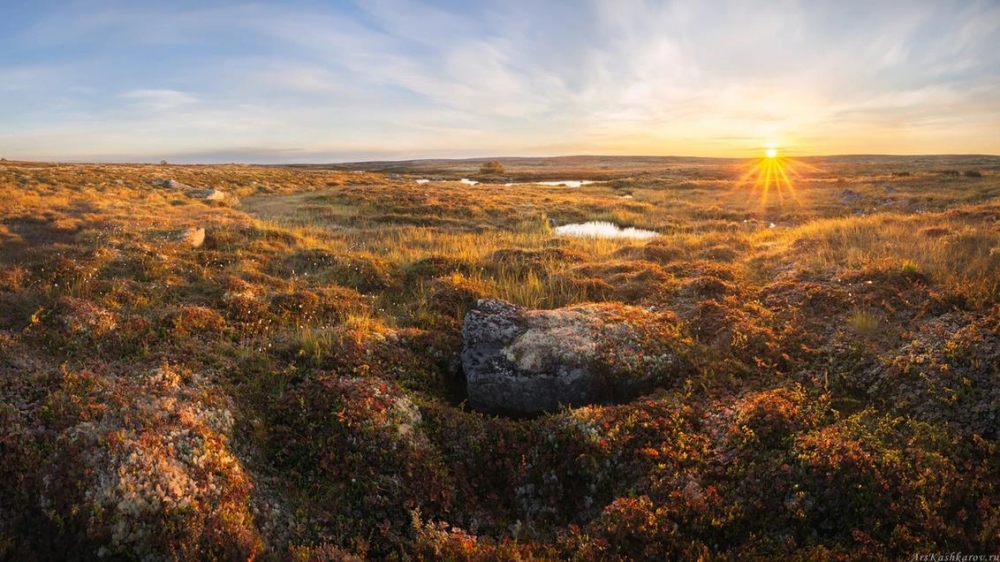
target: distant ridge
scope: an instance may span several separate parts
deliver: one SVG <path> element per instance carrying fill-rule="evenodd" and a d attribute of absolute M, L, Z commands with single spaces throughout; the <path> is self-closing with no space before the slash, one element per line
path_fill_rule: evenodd
<path fill-rule="evenodd" d="M 640 155 L 569 155 L 532 157 L 518 156 L 486 156 L 463 158 L 427 158 L 388 160 L 363 160 L 346 162 L 285 164 L 290 167 L 335 167 L 384 169 L 391 167 L 407 167 L 448 164 L 480 164 L 492 160 L 498 160 L 514 164 L 550 163 L 563 165 L 568 164 L 589 164 L 601 162 L 628 163 L 644 162 L 657 163 L 674 162 L 678 163 L 701 162 L 709 162 L 718 163 L 749 160 L 757 157 L 719 157 L 670 155 L 666 156 Z M 808 155 L 802 156 L 792 155 L 788 157 L 803 160 L 826 160 L 843 162 L 855 159 L 875 159 L 883 161 L 911 162 L 916 159 L 932 159 L 942 161 L 964 161 L 978 159 L 999 159 L 1000 155 L 980 154 L 925 154 L 903 155 L 881 154 L 836 154 L 834 155 Z"/>

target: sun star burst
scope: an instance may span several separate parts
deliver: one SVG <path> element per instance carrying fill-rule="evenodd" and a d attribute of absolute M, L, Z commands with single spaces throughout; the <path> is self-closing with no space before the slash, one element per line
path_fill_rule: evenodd
<path fill-rule="evenodd" d="M 776 201 L 779 206 L 785 207 L 787 197 L 797 204 L 802 204 L 795 187 L 795 182 L 801 179 L 803 170 L 817 170 L 814 166 L 795 159 L 779 156 L 777 147 L 770 147 L 765 150 L 764 157 L 749 162 L 748 169 L 735 183 L 734 189 L 740 189 L 748 187 L 748 201 L 759 194 L 759 205 L 761 209 L 765 209 Z"/>

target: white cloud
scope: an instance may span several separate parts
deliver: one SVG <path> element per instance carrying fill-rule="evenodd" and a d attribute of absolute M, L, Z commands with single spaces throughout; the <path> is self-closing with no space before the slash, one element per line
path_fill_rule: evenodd
<path fill-rule="evenodd" d="M 171 111 L 196 104 L 200 101 L 196 96 L 190 93 L 176 90 L 150 88 L 152 89 L 136 89 L 122 93 L 119 97 L 129 102 L 135 108 L 140 110 L 160 112 Z"/>

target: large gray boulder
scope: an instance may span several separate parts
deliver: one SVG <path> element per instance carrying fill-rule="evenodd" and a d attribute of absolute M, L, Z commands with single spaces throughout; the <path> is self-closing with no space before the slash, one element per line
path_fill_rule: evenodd
<path fill-rule="evenodd" d="M 643 308 L 611 304 L 588 304 L 553 310 L 529 310 L 497 299 L 480 299 L 475 309 L 467 313 L 463 327 L 464 344 L 461 359 L 467 382 L 468 401 L 472 407 L 482 411 L 526 415 L 556 410 L 562 406 L 577 406 L 626 400 L 675 378 L 681 365 L 677 353 L 681 343 L 673 314 L 654 312 Z"/>

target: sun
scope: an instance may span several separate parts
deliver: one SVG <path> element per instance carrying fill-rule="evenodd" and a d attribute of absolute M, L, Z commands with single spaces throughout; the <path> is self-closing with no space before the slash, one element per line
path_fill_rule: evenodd
<path fill-rule="evenodd" d="M 804 178 L 801 172 L 808 171 L 818 171 L 816 167 L 801 161 L 778 155 L 779 149 L 774 146 L 766 147 L 763 158 L 748 160 L 740 172 L 741 176 L 733 183 L 733 189 L 749 188 L 747 192 L 747 201 L 759 196 L 759 208 L 765 210 L 776 204 L 783 208 L 788 204 L 801 205 L 799 195 L 796 190 L 796 181 Z"/>

